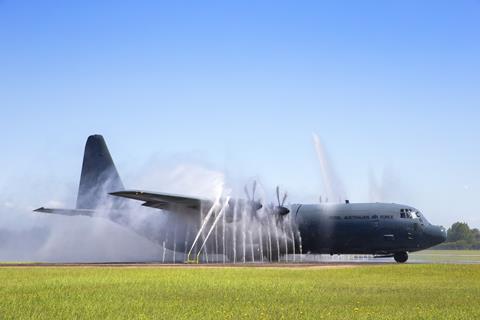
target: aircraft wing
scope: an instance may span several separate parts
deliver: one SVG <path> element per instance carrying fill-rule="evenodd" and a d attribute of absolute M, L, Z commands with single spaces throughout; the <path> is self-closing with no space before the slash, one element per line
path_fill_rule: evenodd
<path fill-rule="evenodd" d="M 208 200 L 197 198 L 175 195 L 163 193 L 157 193 L 145 191 L 132 190 L 132 191 L 126 190 L 122 191 L 110 193 L 111 195 L 140 201 L 144 201 L 143 206 L 155 208 L 159 209 L 172 210 L 185 208 L 195 210 L 200 210 L 201 206 L 204 205 L 211 206 L 212 202 Z"/>

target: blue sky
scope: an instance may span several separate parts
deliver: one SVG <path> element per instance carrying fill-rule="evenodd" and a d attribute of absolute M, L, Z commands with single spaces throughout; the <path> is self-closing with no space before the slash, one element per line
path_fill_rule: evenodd
<path fill-rule="evenodd" d="M 480 228 L 477 200 L 480 192 L 480 128 L 480 2 L 475 0 L 453 1 L 260 1 L 225 2 L 97 1 L 18 1 L 0 0 L 0 127 L 1 131 L 0 186 L 10 201 L 31 196 L 32 200 L 45 183 L 77 183 L 85 138 L 91 133 L 101 133 L 105 136 L 122 175 L 129 177 L 152 159 L 188 161 L 226 172 L 239 180 L 257 176 L 272 189 L 279 183 L 292 192 L 291 201 L 314 201 L 322 186 L 312 141 L 313 131 L 321 136 L 352 201 L 368 201 L 368 177 L 371 170 L 380 178 L 385 171 L 388 201 L 404 202 L 421 208 L 431 221 L 445 225 L 461 219 Z"/>

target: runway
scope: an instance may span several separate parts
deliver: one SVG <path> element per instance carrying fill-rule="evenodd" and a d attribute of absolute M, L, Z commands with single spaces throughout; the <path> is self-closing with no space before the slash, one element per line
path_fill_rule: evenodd
<path fill-rule="evenodd" d="M 399 264 L 388 259 L 372 259 L 367 261 L 331 262 L 305 263 L 262 263 L 212 264 L 188 264 L 186 263 L 166 264 L 155 262 L 112 262 L 90 263 L 0 263 L 0 268 L 35 268 L 39 267 L 48 268 L 56 267 L 61 268 L 141 268 L 177 268 L 181 269 L 210 268 L 268 268 L 277 269 L 281 268 L 296 269 L 328 269 L 351 268 L 366 266 L 383 266 L 387 265 L 398 266 L 404 265 L 453 264 L 461 265 L 462 264 L 476 264 L 480 265 L 480 262 L 467 260 L 463 261 L 439 261 L 419 260 L 413 259 L 404 264 Z"/>
<path fill-rule="evenodd" d="M 0 268 L 5 267 L 107 267 L 130 268 L 236 268 L 322 268 L 326 269 L 331 268 L 342 268 L 378 265 L 399 265 L 391 258 L 377 258 L 367 255 L 299 255 L 296 256 L 290 255 L 283 258 L 286 260 L 276 263 L 265 262 L 263 263 L 223 263 L 220 261 L 208 263 L 188 264 L 182 261 L 178 261 L 175 263 L 162 263 L 158 261 L 112 262 L 108 261 L 96 262 L 14 262 L 0 263 Z M 409 261 L 405 264 L 480 264 L 480 251 L 474 250 L 428 250 L 410 254 Z"/>

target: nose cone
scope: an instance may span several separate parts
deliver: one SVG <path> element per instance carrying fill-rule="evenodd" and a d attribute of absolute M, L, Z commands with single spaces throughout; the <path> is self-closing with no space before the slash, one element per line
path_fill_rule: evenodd
<path fill-rule="evenodd" d="M 434 246 L 442 243 L 446 241 L 447 237 L 447 234 L 445 228 L 441 226 L 434 226 L 432 225 L 425 229 L 425 234 L 428 240 L 428 242 L 430 246 Z"/>
<path fill-rule="evenodd" d="M 446 241 L 447 239 L 447 233 L 446 229 L 442 226 L 440 227 L 441 233 L 441 242 L 439 243 L 442 243 Z"/>

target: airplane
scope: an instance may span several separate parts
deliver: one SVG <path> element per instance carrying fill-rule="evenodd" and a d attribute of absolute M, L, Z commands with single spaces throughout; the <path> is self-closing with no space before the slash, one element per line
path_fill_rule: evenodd
<path fill-rule="evenodd" d="M 287 194 L 281 195 L 280 188 L 276 188 L 277 204 L 266 204 L 254 198 L 257 184 L 253 183 L 252 189 L 245 188 L 246 199 L 236 199 L 225 197 L 209 199 L 138 190 L 125 190 L 104 139 L 101 135 L 93 135 L 87 138 L 76 205 L 75 209 L 39 208 L 34 212 L 71 216 L 83 216 L 106 219 L 123 226 L 150 240 L 171 250 L 185 254 L 187 262 L 200 260 L 200 253 L 220 256 L 232 263 L 241 262 L 279 261 L 281 256 L 295 254 L 363 254 L 381 258 L 393 257 L 396 262 L 405 263 L 408 259 L 408 253 L 423 250 L 444 242 L 446 238 L 445 228 L 431 224 L 419 209 L 406 205 L 390 203 L 352 203 L 347 200 L 343 203 L 292 204 L 286 207 Z M 139 218 L 136 201 L 141 201 L 143 207 L 154 209 Z"/>

